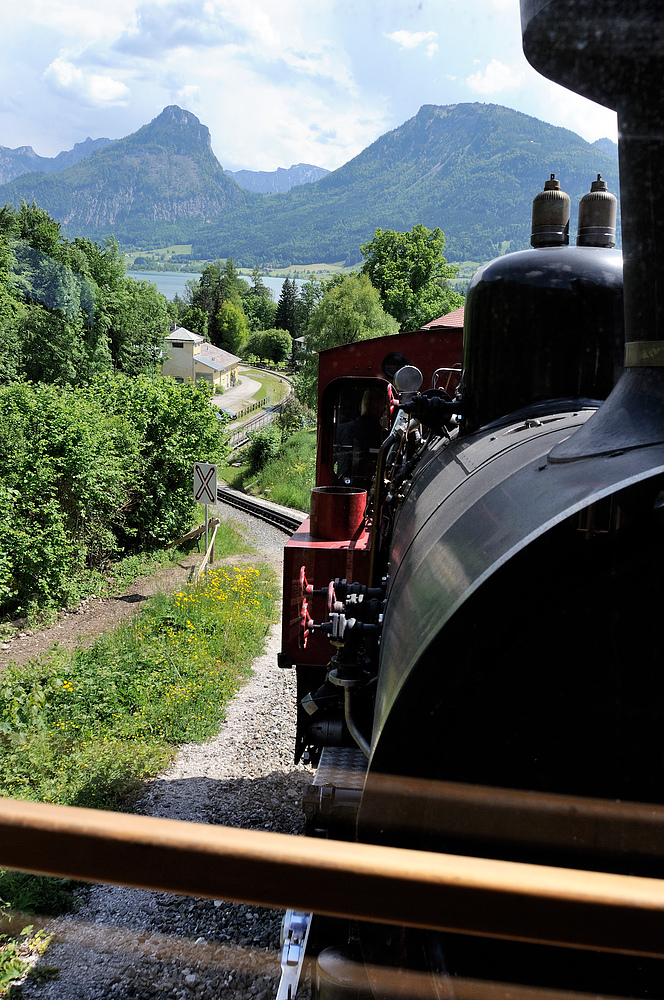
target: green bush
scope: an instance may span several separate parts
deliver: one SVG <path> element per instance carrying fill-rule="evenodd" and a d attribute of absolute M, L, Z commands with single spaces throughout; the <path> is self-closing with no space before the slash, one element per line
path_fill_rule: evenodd
<path fill-rule="evenodd" d="M 15 382 L 0 388 L 0 614 L 5 617 L 48 612 L 75 602 L 80 595 L 82 576 L 87 571 L 98 570 L 123 553 L 154 549 L 185 532 L 190 525 L 194 504 L 191 487 L 194 461 L 221 459 L 226 451 L 226 437 L 209 400 L 209 389 L 167 379 L 106 374 L 86 386 L 68 387 Z"/>
<path fill-rule="evenodd" d="M 248 434 L 250 444 L 246 447 L 245 454 L 250 473 L 254 474 L 263 469 L 267 462 L 277 457 L 280 447 L 280 438 L 276 429 L 269 425 L 261 429 Z"/>

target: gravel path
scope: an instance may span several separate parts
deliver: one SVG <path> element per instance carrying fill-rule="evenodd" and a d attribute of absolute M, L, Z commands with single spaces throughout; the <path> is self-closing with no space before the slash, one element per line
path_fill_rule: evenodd
<path fill-rule="evenodd" d="M 279 936 L 282 912 L 243 905 L 99 885 L 82 890 L 82 904 L 77 914 L 45 922 L 43 926 L 57 935 L 42 962 L 60 969 L 58 978 L 41 984 L 28 980 L 22 987 L 25 1000 L 98 1000 L 109 997 L 149 1000 L 235 998 L 262 1000 L 275 996 L 279 975 Z M 280 628 L 273 628 L 264 654 L 254 664 L 254 674 L 229 707 L 227 718 L 217 738 L 207 743 L 182 746 L 172 767 L 149 784 L 136 810 L 145 814 L 208 823 L 292 833 L 302 832 L 301 794 L 312 778 L 311 770 L 292 764 L 295 719 L 294 674 L 276 668 Z M 262 558 L 280 568 L 285 535 L 234 510 L 230 518 L 243 525 Z M 221 508 L 222 517 L 229 517 L 229 508 Z"/>

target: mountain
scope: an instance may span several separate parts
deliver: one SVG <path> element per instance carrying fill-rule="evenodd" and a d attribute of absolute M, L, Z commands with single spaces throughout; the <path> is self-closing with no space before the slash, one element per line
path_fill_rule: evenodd
<path fill-rule="evenodd" d="M 314 183 L 302 184 L 283 193 L 267 195 L 244 191 L 222 169 L 211 150 L 209 132 L 194 115 L 173 105 L 146 126 L 55 175 L 27 174 L 0 188 L 0 203 L 34 199 L 62 223 L 65 235 L 86 235 L 99 239 L 112 233 L 123 242 L 137 247 L 192 242 L 195 258 L 233 257 L 238 264 L 251 266 L 255 263 L 274 265 L 360 260 L 359 247 L 373 237 L 376 227 L 405 231 L 419 223 L 444 230 L 448 260 L 482 261 L 529 244 L 532 199 L 553 172 L 572 199 L 573 209 L 599 171 L 615 194 L 618 190 L 618 168 L 615 158 L 571 132 L 501 106 L 475 103 L 444 106 L 425 105 L 411 120 L 380 137 L 352 160 Z"/>
<path fill-rule="evenodd" d="M 592 146 L 606 153 L 611 156 L 616 160 L 618 160 L 618 147 L 617 143 L 607 137 L 603 137 L 593 142 Z"/>
<path fill-rule="evenodd" d="M 47 173 L 53 173 L 64 169 L 88 156 L 96 149 L 110 144 L 113 140 L 106 138 L 91 139 L 89 136 L 84 142 L 76 143 L 72 150 L 62 151 L 53 158 L 38 156 L 31 146 L 24 146 L 13 149 L 0 146 L 0 184 L 8 183 L 20 175 L 33 171 Z"/>
<path fill-rule="evenodd" d="M 352 160 L 315 183 L 264 199 L 257 207 L 249 202 L 240 224 L 231 212 L 205 228 L 194 241 L 195 255 L 232 255 L 235 260 L 280 263 L 360 261 L 359 247 L 372 237 L 376 227 L 405 231 L 419 223 L 444 230 L 448 259 L 482 261 L 502 252 L 529 245 L 532 199 L 553 172 L 576 205 L 581 195 L 590 189 L 590 183 L 600 171 L 613 192 L 618 193 L 618 172 L 615 160 L 567 129 L 555 127 L 505 107 L 476 103 L 445 106 L 424 105 L 415 117 L 375 141 Z"/>
<path fill-rule="evenodd" d="M 225 170 L 226 174 L 231 177 L 244 189 L 256 193 L 272 194 L 285 192 L 296 186 L 315 182 L 331 172 L 324 168 L 302 163 L 298 163 L 288 168 L 278 168 L 274 171 L 259 171 L 243 170 L 235 171 Z"/>
<path fill-rule="evenodd" d="M 113 232 L 124 241 L 138 245 L 153 245 L 161 239 L 188 235 L 199 225 L 232 207 L 241 208 L 247 194 L 225 174 L 212 151 L 209 131 L 192 113 L 170 105 L 151 122 L 132 134 L 95 151 L 88 157 L 53 175 L 30 173 L 0 187 L 0 203 L 34 200 L 62 223 L 67 235 L 88 235 L 99 239 Z"/>

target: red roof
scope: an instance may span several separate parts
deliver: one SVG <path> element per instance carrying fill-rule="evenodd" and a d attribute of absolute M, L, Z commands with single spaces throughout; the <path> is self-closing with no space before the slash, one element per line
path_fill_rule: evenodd
<path fill-rule="evenodd" d="M 464 307 L 461 307 L 441 317 L 432 320 L 422 326 L 420 330 L 430 330 L 442 327 L 447 328 L 463 328 L 464 320 Z"/>

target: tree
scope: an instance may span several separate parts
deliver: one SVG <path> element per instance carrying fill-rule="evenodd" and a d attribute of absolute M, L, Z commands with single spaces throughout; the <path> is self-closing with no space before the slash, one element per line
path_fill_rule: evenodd
<path fill-rule="evenodd" d="M 166 300 L 151 282 L 122 278 L 116 289 L 101 295 L 101 305 L 108 335 L 113 363 L 117 370 L 130 374 L 149 373 L 154 372 L 163 342 L 170 328 L 170 319 Z"/>
<path fill-rule="evenodd" d="M 274 328 L 277 308 L 272 292 L 263 282 L 259 267 L 256 265 L 252 272 L 252 285 L 248 286 L 247 282 L 241 282 L 245 287 L 240 292 L 242 299 L 242 305 L 250 328 L 253 332 Z"/>
<path fill-rule="evenodd" d="M 223 301 L 215 318 L 215 327 L 212 342 L 218 346 L 238 356 L 250 332 L 242 308 L 230 300 Z"/>
<path fill-rule="evenodd" d="M 223 301 L 230 301 L 240 308 L 242 308 L 241 287 L 248 284 L 240 278 L 234 264 L 233 259 L 229 257 L 226 262 L 220 276 L 220 292 Z"/>
<path fill-rule="evenodd" d="M 261 331 L 262 356 L 277 363 L 284 361 L 292 353 L 292 338 L 290 334 L 286 329 L 274 329 Z"/>
<path fill-rule="evenodd" d="M 450 290 L 447 281 L 456 274 L 456 268 L 448 263 L 443 255 L 444 235 L 438 227 L 431 231 L 422 225 L 416 225 L 411 232 L 402 233 L 390 230 L 377 229 L 372 240 L 360 248 L 365 260 L 361 270 L 370 280 L 379 293 L 385 309 L 398 321 L 401 329 L 414 329 L 426 322 L 462 305 L 463 297 Z"/>
<path fill-rule="evenodd" d="M 297 326 L 298 330 L 307 330 L 314 310 L 323 297 L 329 282 L 313 277 L 301 284 L 299 291 L 299 297 L 297 305 Z"/>
<path fill-rule="evenodd" d="M 379 295 L 367 276 L 361 274 L 346 277 L 333 283 L 326 291 L 318 306 L 314 310 L 305 339 L 306 347 L 310 353 L 359 341 L 397 333 L 398 327 L 397 321 L 383 309 Z M 298 375 L 297 393 L 300 400 L 315 410 L 317 402 L 317 385 L 318 361 L 317 354 L 309 353 Z"/>
<path fill-rule="evenodd" d="M 274 324 L 276 328 L 288 330 L 292 337 L 297 337 L 297 312 L 298 294 L 295 279 L 286 278 L 283 283 L 278 303 Z"/>

